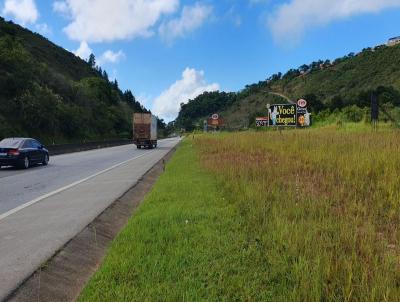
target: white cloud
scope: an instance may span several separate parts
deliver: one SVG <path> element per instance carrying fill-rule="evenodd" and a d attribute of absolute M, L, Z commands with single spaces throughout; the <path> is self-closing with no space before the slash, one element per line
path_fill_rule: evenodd
<path fill-rule="evenodd" d="M 39 17 L 39 13 L 34 0 L 6 0 L 3 7 L 2 12 L 3 15 L 10 16 L 23 25 L 35 23 Z"/>
<path fill-rule="evenodd" d="M 183 7 L 181 14 L 179 18 L 174 19 L 162 24 L 159 28 L 159 32 L 162 38 L 170 43 L 174 38 L 183 37 L 187 34 L 195 30 L 201 26 L 207 17 L 211 14 L 212 10 L 211 6 L 202 5 L 197 3 L 193 6 L 187 6 Z"/>
<path fill-rule="evenodd" d="M 294 44 L 299 41 L 306 30 L 315 26 L 325 25 L 335 20 L 346 18 L 353 16 L 368 13 L 377 13 L 384 9 L 396 7 L 400 7 L 400 0 L 317 0 L 291 0 L 290 2 L 280 5 L 274 13 L 269 17 L 268 24 L 276 41 L 286 43 Z"/>
<path fill-rule="evenodd" d="M 106 63 L 114 63 L 114 64 L 119 62 L 126 57 L 124 52 L 121 50 L 117 51 L 119 52 L 114 52 L 111 50 L 106 50 L 101 56 L 98 63 L 100 64 L 98 65 L 102 65 Z"/>
<path fill-rule="evenodd" d="M 81 59 L 86 60 L 87 60 L 91 53 L 92 53 L 92 49 L 91 49 L 86 41 L 82 41 L 80 44 L 79 48 L 75 51 L 74 50 L 75 55 L 80 57 Z"/>
<path fill-rule="evenodd" d="M 56 1 L 54 2 L 53 3 L 53 11 L 66 15 L 68 14 L 69 10 L 69 8 L 66 2 L 64 1 Z"/>
<path fill-rule="evenodd" d="M 219 84 L 215 83 L 211 84 L 207 83 L 204 77 L 204 72 L 190 68 L 186 68 L 182 74 L 182 78 L 178 80 L 156 98 L 153 103 L 152 112 L 158 116 L 163 118 L 167 121 L 173 120 L 179 113 L 181 103 L 187 103 L 191 99 L 195 98 L 206 91 L 215 91 L 220 89 Z"/>
<path fill-rule="evenodd" d="M 162 15 L 174 13 L 178 8 L 179 4 L 179 0 L 98 0 L 91 0 L 89 5 L 87 1 L 77 0 L 66 0 L 53 2 L 53 9 L 64 14 L 67 12 L 72 22 L 66 26 L 64 30 L 70 39 L 79 41 L 96 42 L 108 42 L 152 35 L 152 28 L 158 22 Z"/>

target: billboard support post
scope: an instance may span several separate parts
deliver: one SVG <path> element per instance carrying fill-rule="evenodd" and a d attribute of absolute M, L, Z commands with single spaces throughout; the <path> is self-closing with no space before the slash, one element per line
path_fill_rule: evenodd
<path fill-rule="evenodd" d="M 374 93 L 372 93 L 371 98 L 371 119 L 373 130 L 377 130 L 378 125 L 379 113 L 379 107 L 378 98 L 376 94 Z"/>
<path fill-rule="evenodd" d="M 269 128 L 270 127 L 269 123 L 270 115 L 271 111 L 270 113 L 271 104 L 268 103 L 266 106 L 267 110 L 268 123 L 267 127 Z"/>

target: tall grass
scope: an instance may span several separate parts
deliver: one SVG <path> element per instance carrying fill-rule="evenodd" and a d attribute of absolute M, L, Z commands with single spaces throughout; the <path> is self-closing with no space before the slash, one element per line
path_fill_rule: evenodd
<path fill-rule="evenodd" d="M 275 301 L 400 301 L 400 249 L 399 245 L 400 199 L 400 140 L 398 131 L 367 132 L 349 132 L 332 129 L 319 129 L 315 130 L 226 134 L 198 136 L 194 140 L 194 146 L 199 152 L 202 166 L 217 177 L 219 185 L 229 203 L 234 206 L 246 243 L 248 256 L 255 264 L 248 267 L 259 280 L 259 292 L 267 289 Z"/>

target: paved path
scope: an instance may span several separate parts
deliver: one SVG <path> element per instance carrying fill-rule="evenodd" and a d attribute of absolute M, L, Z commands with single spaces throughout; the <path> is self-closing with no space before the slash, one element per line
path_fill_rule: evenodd
<path fill-rule="evenodd" d="M 129 145 L 62 155 L 51 157 L 49 166 L 45 167 L 38 166 L 27 170 L 18 170 L 10 168 L 4 168 L 0 170 L 0 302 L 43 263 L 86 226 L 106 208 L 126 191 L 179 142 L 178 138 L 159 141 L 159 148 L 151 150 L 139 150 L 133 145 Z"/>

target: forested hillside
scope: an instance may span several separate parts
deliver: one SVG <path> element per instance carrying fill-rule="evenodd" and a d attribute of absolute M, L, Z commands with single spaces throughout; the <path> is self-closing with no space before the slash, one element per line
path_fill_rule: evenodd
<path fill-rule="evenodd" d="M 0 138 L 10 136 L 32 136 L 40 139 L 47 143 L 115 138 L 129 138 L 131 131 L 131 115 L 133 111 L 142 112 L 146 110 L 135 99 L 131 91 L 122 92 L 119 88 L 117 81 L 110 81 L 106 72 L 96 66 L 94 56 L 87 62 L 62 48 L 52 43 L 43 37 L 19 26 L 0 18 Z"/>
<path fill-rule="evenodd" d="M 296 69 L 291 69 L 286 74 L 277 73 L 267 79 L 256 84 L 248 85 L 242 90 L 236 93 L 214 92 L 201 95 L 187 104 L 183 105 L 176 121 L 177 126 L 189 129 L 200 127 L 203 119 L 213 113 L 218 112 L 223 114 L 229 128 L 239 128 L 249 126 L 257 115 L 265 115 L 265 104 L 270 103 L 284 103 L 285 100 L 270 93 L 281 93 L 294 100 L 301 98 L 307 99 L 314 114 L 322 112 L 327 113 L 350 107 L 357 109 L 367 108 L 370 104 L 370 97 L 372 92 L 376 92 L 380 103 L 395 106 L 400 105 L 400 46 L 388 47 L 383 45 L 373 48 L 367 48 L 357 54 L 351 53 L 332 62 L 328 60 L 322 60 L 303 65 Z"/>

